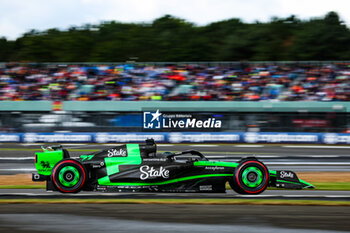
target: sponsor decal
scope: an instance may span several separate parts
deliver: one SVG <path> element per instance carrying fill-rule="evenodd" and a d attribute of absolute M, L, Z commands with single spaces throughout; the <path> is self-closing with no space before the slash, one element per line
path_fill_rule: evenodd
<path fill-rule="evenodd" d="M 122 185 L 124 186 L 116 186 L 116 188 L 120 190 L 117 190 L 120 192 L 127 189 L 137 190 L 142 189 L 146 189 L 150 190 L 152 189 L 156 190 L 158 186 L 153 186 L 147 185 L 143 186 L 137 185 L 139 186 L 126 186 Z M 111 190 L 113 190 L 112 188 Z"/>
<path fill-rule="evenodd" d="M 51 168 L 50 167 L 50 166 L 49 162 L 41 161 L 41 165 L 43 169 Z"/>
<path fill-rule="evenodd" d="M 329 133 L 325 133 L 323 137 L 323 142 L 327 144 L 336 144 L 340 143 L 345 144 L 350 144 L 350 134 L 343 134 Z"/>
<path fill-rule="evenodd" d="M 40 161 L 40 167 L 38 169 L 39 174 L 41 172 L 47 172 L 51 170 L 51 167 L 49 162 L 47 161 Z"/>
<path fill-rule="evenodd" d="M 289 178 L 293 179 L 294 177 L 294 176 L 293 172 L 281 171 L 280 172 L 280 178 Z"/>
<path fill-rule="evenodd" d="M 216 170 L 223 170 L 224 168 L 225 167 L 213 166 L 208 166 L 204 168 L 206 169 L 215 171 Z"/>
<path fill-rule="evenodd" d="M 43 134 L 29 133 L 25 133 L 23 136 L 23 141 L 28 143 L 37 142 L 90 142 L 92 138 L 90 134 Z"/>
<path fill-rule="evenodd" d="M 104 166 L 105 165 L 104 162 L 100 162 L 100 164 L 93 164 L 92 168 L 100 168 Z"/>
<path fill-rule="evenodd" d="M 306 127 L 304 128 L 313 127 L 320 127 L 324 128 L 325 127 L 329 127 L 330 123 L 330 121 L 329 120 L 315 119 L 293 119 L 292 121 L 295 127 Z"/>
<path fill-rule="evenodd" d="M 20 142 L 20 134 L 0 134 L 0 142 Z"/>
<path fill-rule="evenodd" d="M 212 191 L 213 190 L 212 185 L 202 185 L 204 186 L 199 186 L 200 191 Z"/>
<path fill-rule="evenodd" d="M 80 157 L 82 160 L 80 161 L 86 161 L 90 160 L 95 156 L 93 155 L 80 155 Z"/>
<path fill-rule="evenodd" d="M 161 166 L 161 167 L 157 169 L 153 167 L 147 166 L 149 165 L 143 165 L 145 166 L 141 166 L 140 169 L 141 174 L 140 177 L 141 180 L 145 180 L 147 179 L 156 177 L 169 178 L 169 170 L 166 169 Z"/>
<path fill-rule="evenodd" d="M 172 143 L 191 142 L 229 142 L 233 143 L 236 142 L 259 143 L 263 142 L 270 143 L 308 143 L 331 144 L 350 144 L 350 133 L 294 133 L 282 132 L 276 133 L 268 132 L 264 133 L 246 132 L 168 132 L 151 132 L 129 133 L 117 133 L 29 133 L 7 134 L 0 134 L 0 142 L 22 142 L 26 143 L 43 142 L 90 142 L 105 143 L 112 142 L 121 143 L 138 142 L 143 143 L 147 138 L 152 138 L 157 142 L 168 142 Z"/>
<path fill-rule="evenodd" d="M 205 119 L 198 119 L 191 114 L 183 114 L 179 113 L 165 114 L 161 113 L 158 108 L 155 112 L 147 111 L 143 113 L 143 129 L 188 129 L 219 129 L 222 125 L 222 121 L 212 117 Z"/>
<path fill-rule="evenodd" d="M 169 139 L 168 137 L 169 142 L 173 143 L 188 142 L 239 142 L 240 140 L 240 135 L 237 133 L 169 133 Z"/>
<path fill-rule="evenodd" d="M 326 133 L 325 135 L 324 133 L 323 141 L 327 144 L 335 144 L 339 141 L 338 140 L 337 134 L 333 133 Z"/>
<path fill-rule="evenodd" d="M 246 133 L 244 137 L 245 142 L 250 143 L 254 143 L 258 141 L 258 134 L 256 133 Z"/>
<path fill-rule="evenodd" d="M 113 156 L 120 157 L 126 157 L 126 151 L 122 149 L 116 150 L 118 149 L 110 149 L 106 152 L 108 152 L 107 156 L 110 157 L 115 157 Z"/>
<path fill-rule="evenodd" d="M 165 158 L 143 158 L 143 161 L 146 162 L 146 161 L 149 162 L 154 162 L 152 161 L 157 162 L 161 161 L 164 162 L 168 160 Z"/>
<path fill-rule="evenodd" d="M 245 133 L 244 136 L 244 141 L 248 143 L 266 142 L 275 143 L 279 143 L 286 142 L 284 143 L 293 142 L 306 142 L 313 143 L 318 142 L 318 135 L 316 134 L 298 134 L 278 133 Z"/>

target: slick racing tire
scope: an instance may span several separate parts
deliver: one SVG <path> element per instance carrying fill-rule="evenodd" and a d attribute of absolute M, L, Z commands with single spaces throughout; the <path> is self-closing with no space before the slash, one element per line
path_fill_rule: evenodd
<path fill-rule="evenodd" d="M 232 189 L 236 192 L 240 194 L 246 194 L 250 195 L 259 194 L 263 192 L 267 188 L 269 180 L 269 172 L 266 166 L 261 162 L 255 159 L 248 159 L 240 162 L 240 164 L 235 168 L 234 175 L 233 179 L 229 182 Z"/>
<path fill-rule="evenodd" d="M 65 193 L 76 193 L 80 191 L 83 187 L 86 181 L 87 177 L 87 173 L 85 167 L 79 162 L 73 159 L 64 159 L 57 163 L 52 170 L 51 179 L 53 183 L 60 192 Z"/>

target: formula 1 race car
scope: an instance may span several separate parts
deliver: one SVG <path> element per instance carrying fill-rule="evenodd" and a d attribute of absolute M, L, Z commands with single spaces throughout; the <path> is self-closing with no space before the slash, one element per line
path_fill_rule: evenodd
<path fill-rule="evenodd" d="M 295 189 L 313 188 L 314 186 L 298 178 L 293 171 L 271 171 L 260 161 L 253 157 L 244 158 L 237 162 L 210 161 L 200 152 L 191 150 L 175 153 L 166 152 L 162 154 L 155 153 L 157 148 L 153 139 L 148 139 L 145 144 L 128 144 L 106 149 L 92 154 L 82 155 L 78 158 L 71 158 L 67 150 L 60 146 L 42 147 L 44 151 L 35 153 L 35 164 L 37 172 L 32 175 L 33 181 L 47 181 L 47 190 L 59 191 L 65 193 L 76 193 L 80 191 L 131 192 L 206 192 L 217 193 L 226 191 L 226 183 L 228 182 L 233 190 L 240 194 L 258 194 L 263 192 L 268 186 L 280 188 Z"/>

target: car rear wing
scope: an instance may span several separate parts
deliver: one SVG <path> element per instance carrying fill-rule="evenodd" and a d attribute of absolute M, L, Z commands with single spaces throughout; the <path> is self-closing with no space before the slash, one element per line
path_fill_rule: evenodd
<path fill-rule="evenodd" d="M 55 145 L 51 146 L 41 146 L 43 152 L 36 152 L 35 155 L 35 166 L 38 174 L 42 175 L 47 176 L 51 175 L 52 168 L 56 165 L 56 163 L 65 158 L 69 158 L 70 157 L 69 152 L 65 149 L 63 149 L 62 145 Z"/>
<path fill-rule="evenodd" d="M 53 151 L 62 150 L 63 148 L 63 146 L 61 145 L 53 145 L 51 146 L 41 146 L 41 148 L 44 152 Z"/>

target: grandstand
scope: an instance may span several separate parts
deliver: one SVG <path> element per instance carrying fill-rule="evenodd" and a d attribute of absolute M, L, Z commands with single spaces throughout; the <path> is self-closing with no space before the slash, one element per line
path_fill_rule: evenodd
<path fill-rule="evenodd" d="M 345 62 L 331 63 L 279 63 L 229 63 L 167 64 L 89 64 L 3 64 L 0 70 L 0 100 L 18 101 L 25 100 L 92 101 L 101 100 L 122 101 L 146 101 L 150 100 L 161 101 L 350 101 L 350 63 Z"/>

